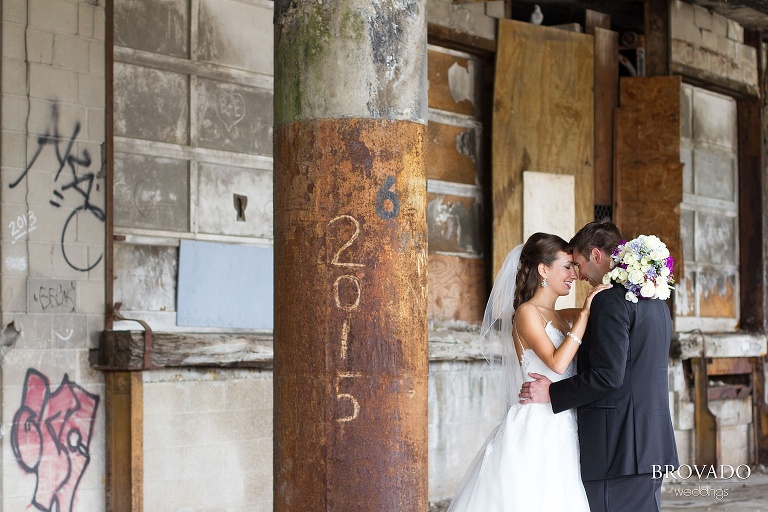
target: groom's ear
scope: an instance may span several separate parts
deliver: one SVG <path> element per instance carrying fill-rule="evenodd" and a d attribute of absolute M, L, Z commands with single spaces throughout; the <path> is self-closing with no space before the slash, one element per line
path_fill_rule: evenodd
<path fill-rule="evenodd" d="M 597 248 L 592 248 L 591 252 L 591 256 L 594 261 L 597 265 L 601 264 L 604 257 L 603 253 Z"/>

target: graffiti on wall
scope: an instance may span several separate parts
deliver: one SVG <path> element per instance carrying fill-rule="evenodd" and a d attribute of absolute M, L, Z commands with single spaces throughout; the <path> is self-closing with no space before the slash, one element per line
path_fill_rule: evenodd
<path fill-rule="evenodd" d="M 51 205 L 59 209 L 68 194 L 76 199 L 77 204 L 65 219 L 61 234 L 61 250 L 66 263 L 75 270 L 86 272 L 94 268 L 102 260 L 103 252 L 92 262 L 85 256 L 77 257 L 68 253 L 65 242 L 70 229 L 74 234 L 78 228 L 78 223 L 93 218 L 103 223 L 106 217 L 105 212 L 90 201 L 96 174 L 90 171 L 78 174 L 78 169 L 88 169 L 93 162 L 87 149 L 83 149 L 78 156 L 73 150 L 82 125 L 76 121 L 69 137 L 62 136 L 59 130 L 59 121 L 58 106 L 53 104 L 51 116 L 51 126 L 45 134 L 38 137 L 36 150 L 23 172 L 8 186 L 13 189 L 25 178 L 45 149 L 49 148 L 53 153 L 57 167 L 54 175 Z M 21 216 L 26 225 L 19 227 L 19 233 L 33 230 L 27 217 Z"/>
<path fill-rule="evenodd" d="M 48 377 L 31 367 L 26 374 L 21 405 L 14 415 L 11 433 L 11 447 L 18 463 L 27 473 L 36 475 L 36 487 L 31 503 L 37 510 L 48 512 L 71 512 L 79 483 L 90 461 L 90 442 L 92 438 L 97 409 L 100 398 L 74 383 L 65 374 L 60 385 L 54 392 L 50 391 Z"/>

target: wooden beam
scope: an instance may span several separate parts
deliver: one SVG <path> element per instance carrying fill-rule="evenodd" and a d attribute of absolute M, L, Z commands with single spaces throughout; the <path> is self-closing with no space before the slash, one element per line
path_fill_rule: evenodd
<path fill-rule="evenodd" d="M 694 460 L 696 464 L 715 465 L 719 463 L 718 458 L 719 453 L 718 418 L 713 415 L 708 407 L 708 380 L 706 366 L 706 358 L 695 358 L 690 361 L 694 376 L 694 424 L 695 428 L 694 451 Z"/>
<path fill-rule="evenodd" d="M 766 391 L 766 365 L 765 358 L 756 358 L 754 367 L 753 376 L 754 395 L 753 396 L 753 427 L 755 447 L 755 464 L 765 464 L 768 459 L 768 404 L 766 404 L 764 398 Z"/>
<path fill-rule="evenodd" d="M 740 327 L 744 330 L 759 332 L 766 332 L 766 315 L 768 283 L 766 281 L 766 231 L 764 132 L 762 97 L 737 98 L 738 159 L 739 171 L 739 225 L 740 251 L 741 307 Z M 756 47 L 759 56 L 762 50 L 761 40 L 762 34 L 754 31 L 745 31 L 745 43 Z M 763 75 L 761 56 L 757 61 L 759 78 Z M 759 88 L 761 92 L 765 89 L 761 83 Z"/>
<path fill-rule="evenodd" d="M 670 74 L 670 33 L 670 11 L 669 0 L 645 0 L 644 4 L 645 16 L 645 64 L 646 76 L 662 76 Z"/>
<path fill-rule="evenodd" d="M 152 351 L 150 355 L 151 368 L 193 367 L 272 368 L 273 347 L 272 334 L 228 334 L 206 333 L 153 333 Z M 92 354 L 92 364 L 98 369 L 106 371 L 131 371 L 144 369 L 144 331 L 103 331 L 99 349 Z"/>
<path fill-rule="evenodd" d="M 751 359 L 746 357 L 731 357 L 727 358 L 712 358 L 707 360 L 707 375 L 712 376 L 732 375 L 743 374 L 751 374 L 753 370 L 753 365 Z"/>
<path fill-rule="evenodd" d="M 106 372 L 105 377 L 106 441 L 106 490 L 107 512 L 143 512 L 143 380 L 141 372 Z"/>
<path fill-rule="evenodd" d="M 595 166 L 594 193 L 594 204 L 599 205 L 612 205 L 613 195 L 614 111 L 618 107 L 619 97 L 618 50 L 619 46 L 618 33 L 594 25 L 591 29 L 594 35 L 595 55 Z"/>
<path fill-rule="evenodd" d="M 585 32 L 588 34 L 594 34 L 597 27 L 607 30 L 610 30 L 611 20 L 610 15 L 589 9 L 585 9 Z"/>
<path fill-rule="evenodd" d="M 460 31 L 432 23 L 428 23 L 428 43 L 452 49 L 463 51 L 474 54 L 489 56 L 495 54 L 497 49 L 497 45 L 495 40 L 484 38 L 461 32 Z"/>

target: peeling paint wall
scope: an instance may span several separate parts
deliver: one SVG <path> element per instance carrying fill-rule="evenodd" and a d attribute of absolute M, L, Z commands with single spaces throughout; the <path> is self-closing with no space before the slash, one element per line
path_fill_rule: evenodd
<path fill-rule="evenodd" d="M 143 318 L 155 331 L 195 331 L 195 318 L 177 319 L 179 300 L 190 284 L 215 277 L 217 268 L 201 269 L 199 279 L 179 271 L 180 241 L 190 239 L 212 243 L 272 246 L 273 2 L 265 0 L 115 0 L 114 165 L 115 271 L 114 296 L 126 318 Z M 272 373 L 242 370 L 196 371 L 160 370 L 144 373 L 144 506 L 146 511 L 207 510 L 223 506 L 254 510 L 271 510 Z M 272 297 L 271 285 L 251 293 Z M 115 328 L 136 328 L 134 323 L 117 322 Z"/>
<path fill-rule="evenodd" d="M 684 276 L 677 285 L 676 306 L 676 329 L 682 331 L 698 328 L 707 331 L 731 331 L 736 329 L 739 316 L 738 235 L 738 184 L 736 114 L 736 102 L 733 98 L 688 85 L 683 85 L 681 96 L 681 156 L 684 165 L 683 176 L 684 201 L 681 207 L 681 229 L 683 242 Z"/>

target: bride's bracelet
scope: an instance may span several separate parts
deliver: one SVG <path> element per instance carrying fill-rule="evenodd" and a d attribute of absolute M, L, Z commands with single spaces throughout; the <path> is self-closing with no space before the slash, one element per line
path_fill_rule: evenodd
<path fill-rule="evenodd" d="M 583 344 L 582 343 L 582 340 L 577 336 L 571 332 L 569 330 L 566 335 L 566 336 L 571 338 L 579 345 Z"/>

